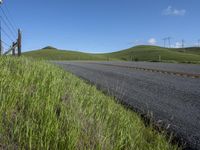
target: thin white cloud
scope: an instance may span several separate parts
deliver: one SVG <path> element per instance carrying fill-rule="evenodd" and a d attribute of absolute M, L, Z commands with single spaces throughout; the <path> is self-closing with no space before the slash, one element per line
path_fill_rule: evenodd
<path fill-rule="evenodd" d="M 170 16 L 184 16 L 186 14 L 186 10 L 184 9 L 179 9 L 181 10 L 176 9 L 171 6 L 167 6 L 169 7 L 163 10 L 163 15 Z"/>
<path fill-rule="evenodd" d="M 156 45 L 157 42 L 155 38 L 151 38 L 148 40 L 148 44 L 152 45 Z"/>

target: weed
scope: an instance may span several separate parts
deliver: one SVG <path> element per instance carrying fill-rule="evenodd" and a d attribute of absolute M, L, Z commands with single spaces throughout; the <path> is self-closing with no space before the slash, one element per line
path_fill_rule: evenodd
<path fill-rule="evenodd" d="M 177 146 L 172 145 L 166 140 L 165 135 L 159 134 L 150 127 L 146 127 L 139 116 L 131 111 L 116 103 L 115 100 L 105 95 L 93 86 L 87 84 L 83 81 L 71 74 L 66 72 L 59 68 L 41 61 L 29 60 L 26 58 L 22 58 L 0 57 L 0 148 L 5 149 L 109 149 L 129 149 L 152 150 L 166 150 L 177 149 Z"/>

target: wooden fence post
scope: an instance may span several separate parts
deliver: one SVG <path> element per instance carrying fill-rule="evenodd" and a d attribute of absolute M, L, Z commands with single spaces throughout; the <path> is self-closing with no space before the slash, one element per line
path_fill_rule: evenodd
<path fill-rule="evenodd" d="M 20 29 L 18 29 L 18 35 L 17 44 L 18 52 L 18 56 L 21 56 L 21 47 L 22 35 Z"/>

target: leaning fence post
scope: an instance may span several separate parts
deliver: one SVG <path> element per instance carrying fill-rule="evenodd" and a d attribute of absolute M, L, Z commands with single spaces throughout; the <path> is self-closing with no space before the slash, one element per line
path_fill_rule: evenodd
<path fill-rule="evenodd" d="M 12 55 L 15 56 L 15 46 L 14 48 L 15 43 L 13 41 L 12 46 Z"/>

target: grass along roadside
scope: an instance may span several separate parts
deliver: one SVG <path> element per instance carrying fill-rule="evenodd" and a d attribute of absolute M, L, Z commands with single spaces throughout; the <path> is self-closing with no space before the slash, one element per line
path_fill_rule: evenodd
<path fill-rule="evenodd" d="M 170 150 L 177 149 L 177 147 L 172 145 L 166 140 L 165 136 L 156 132 L 150 127 L 146 127 L 136 113 L 126 109 L 121 105 L 116 103 L 114 99 L 105 95 L 93 86 L 87 84 L 83 81 L 71 74 L 66 72 L 59 68 L 41 61 L 30 60 L 23 58 L 0 57 L 0 149 L 109 149 L 127 149 L 150 150 Z"/>

